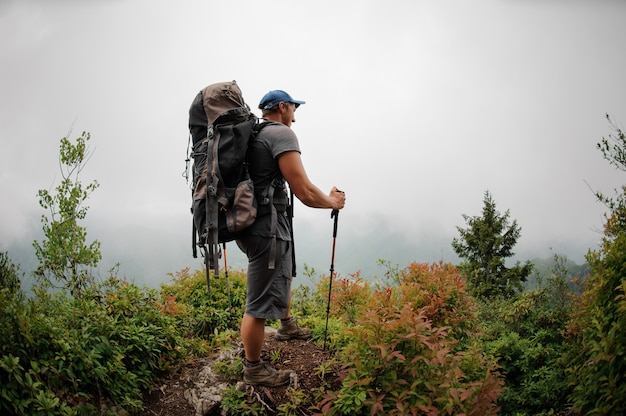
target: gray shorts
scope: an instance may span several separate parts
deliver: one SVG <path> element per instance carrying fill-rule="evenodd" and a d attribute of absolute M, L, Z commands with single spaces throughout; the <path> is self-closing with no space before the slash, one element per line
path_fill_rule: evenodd
<path fill-rule="evenodd" d="M 276 240 L 276 248 L 275 269 L 268 269 L 271 242 L 271 238 L 255 236 L 247 236 L 237 241 L 238 246 L 248 257 L 246 314 L 260 319 L 275 319 L 284 318 L 288 308 L 292 278 L 292 259 L 291 254 L 292 246 L 290 241 Z"/>

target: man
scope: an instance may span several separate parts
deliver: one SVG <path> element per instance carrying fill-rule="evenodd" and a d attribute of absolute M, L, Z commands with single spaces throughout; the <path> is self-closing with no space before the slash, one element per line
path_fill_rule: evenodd
<path fill-rule="evenodd" d="M 278 339 L 288 340 L 292 338 L 307 339 L 311 331 L 299 327 L 294 318 L 289 315 L 292 274 L 292 245 L 289 221 L 286 213 L 287 195 L 285 180 L 298 200 L 310 207 L 340 210 L 345 206 L 345 195 L 334 186 L 327 196 L 309 180 L 301 160 L 298 139 L 290 127 L 295 120 L 294 111 L 305 102 L 292 99 L 290 95 L 279 89 L 266 94 L 260 101 L 259 108 L 268 123 L 250 144 L 248 150 L 250 175 L 257 189 L 264 189 L 273 183 L 277 185 L 273 196 L 276 212 L 275 218 L 269 209 L 260 208 L 256 221 L 237 242 L 242 251 L 247 254 L 249 261 L 247 277 L 247 303 L 241 326 L 241 335 L 245 351 L 244 368 L 244 382 L 252 385 L 279 386 L 289 383 L 291 370 L 277 370 L 261 360 L 261 354 L 264 337 L 266 319 L 281 319 L 281 326 L 277 333 Z M 267 266 L 273 261 L 273 269 Z"/>

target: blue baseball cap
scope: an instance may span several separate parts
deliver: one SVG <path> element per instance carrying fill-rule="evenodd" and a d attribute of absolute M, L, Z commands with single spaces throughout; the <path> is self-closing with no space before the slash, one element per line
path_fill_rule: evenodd
<path fill-rule="evenodd" d="M 276 106 L 281 102 L 290 102 L 295 104 L 297 109 L 298 105 L 305 104 L 305 101 L 294 100 L 289 94 L 284 91 L 280 90 L 272 90 L 263 96 L 259 104 L 258 108 L 262 110 L 268 110 Z"/>

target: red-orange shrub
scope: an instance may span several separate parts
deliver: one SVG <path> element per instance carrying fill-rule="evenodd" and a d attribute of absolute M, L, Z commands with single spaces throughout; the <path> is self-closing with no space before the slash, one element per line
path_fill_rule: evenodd
<path fill-rule="evenodd" d="M 455 267 L 442 263 L 429 265 L 414 263 L 401 272 L 398 286 L 374 291 L 364 300 L 355 325 L 347 330 L 349 341 L 338 353 L 345 376 L 338 391 L 327 391 L 320 405 L 323 414 L 345 415 L 366 414 L 408 415 L 415 414 L 457 414 L 478 415 L 495 414 L 497 410 L 496 402 L 503 384 L 494 359 L 484 354 L 480 346 L 467 337 L 477 329 L 476 304 L 466 295 L 464 283 Z"/>

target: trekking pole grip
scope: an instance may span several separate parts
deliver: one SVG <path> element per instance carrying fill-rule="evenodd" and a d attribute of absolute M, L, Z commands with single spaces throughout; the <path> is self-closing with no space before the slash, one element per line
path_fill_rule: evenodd
<path fill-rule="evenodd" d="M 331 218 L 334 218 L 333 237 L 336 237 L 337 233 L 337 228 L 338 220 L 339 210 L 335 209 L 333 209 L 330 214 Z M 344 193 L 343 191 L 337 190 L 337 192 Z"/>

